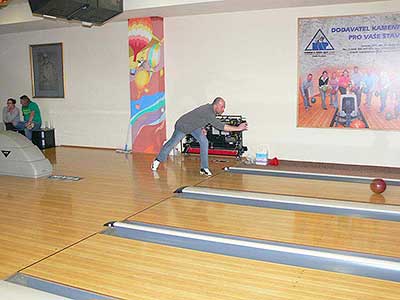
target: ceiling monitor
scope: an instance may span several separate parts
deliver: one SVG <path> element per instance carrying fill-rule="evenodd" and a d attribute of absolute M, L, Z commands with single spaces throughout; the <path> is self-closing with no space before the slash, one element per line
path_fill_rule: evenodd
<path fill-rule="evenodd" d="M 90 23 L 97 25 L 101 25 L 113 17 L 123 12 L 123 0 L 67 0 L 69 1 L 61 0 L 28 0 L 33 14 L 49 17 L 61 18 L 68 20 L 75 20 L 83 22 Z"/>

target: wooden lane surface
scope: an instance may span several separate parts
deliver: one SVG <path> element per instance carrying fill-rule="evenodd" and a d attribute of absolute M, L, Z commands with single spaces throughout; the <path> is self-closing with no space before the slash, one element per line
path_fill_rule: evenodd
<path fill-rule="evenodd" d="M 129 220 L 202 231 L 275 241 L 342 250 L 352 251 L 387 256 L 400 257 L 400 222 L 367 219 L 312 213 L 281 210 L 195 200 L 180 198 L 169 198 L 169 199 L 153 207 L 134 216 Z"/>
<path fill-rule="evenodd" d="M 299 196 L 353 201 L 396 205 L 400 205 L 400 186 L 388 186 L 385 192 L 381 194 L 376 194 L 372 193 L 368 184 L 343 182 L 323 180 L 315 180 L 292 178 L 267 176 L 243 174 L 236 174 L 225 172 L 213 177 L 206 181 L 201 182 L 198 186 L 201 186 L 213 188 L 230 189 L 246 191 L 258 192 L 278 194 Z"/>
<path fill-rule="evenodd" d="M 58 147 L 44 151 L 53 164 L 55 175 L 81 176 L 83 180 L 75 182 L 52 180 L 46 178 L 32 179 L 7 176 L 0 176 L 0 232 L 0 279 L 4 279 L 26 266 L 84 238 L 103 229 L 103 223 L 113 220 L 122 220 L 170 196 L 177 187 L 184 185 L 191 185 L 205 179 L 198 172 L 198 160 L 193 159 L 169 161 L 156 175 L 149 169 L 153 155 L 136 154 L 127 156 L 114 153 L 116 151 Z"/>
<path fill-rule="evenodd" d="M 310 300 L 320 299 L 329 300 L 398 300 L 400 289 L 399 283 L 349 275 L 276 264 L 208 253 L 103 235 L 96 235 L 24 270 L 26 274 L 123 299 L 149 299 L 180 300 L 231 299 Z"/>

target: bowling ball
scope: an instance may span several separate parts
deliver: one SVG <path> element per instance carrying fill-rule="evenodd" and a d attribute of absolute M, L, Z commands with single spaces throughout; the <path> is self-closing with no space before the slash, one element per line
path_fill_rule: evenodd
<path fill-rule="evenodd" d="M 350 125 L 351 128 L 365 128 L 365 123 L 361 120 L 357 119 L 353 121 L 352 121 Z"/>
<path fill-rule="evenodd" d="M 337 91 L 336 89 L 332 89 L 331 92 L 332 95 L 334 95 L 338 92 Z"/>
<path fill-rule="evenodd" d="M 314 96 L 311 100 L 311 103 L 315 104 L 316 102 L 316 98 Z"/>
<path fill-rule="evenodd" d="M 326 92 L 328 90 L 328 86 L 326 85 L 322 85 L 324 86 L 321 86 L 322 91 Z"/>
<path fill-rule="evenodd" d="M 393 116 L 391 112 L 387 112 L 385 115 L 385 119 L 389 121 L 393 119 Z"/>
<path fill-rule="evenodd" d="M 371 183 L 370 182 L 370 187 L 371 191 L 377 194 L 380 194 L 385 191 L 386 187 L 386 182 L 382 179 L 373 179 Z"/>

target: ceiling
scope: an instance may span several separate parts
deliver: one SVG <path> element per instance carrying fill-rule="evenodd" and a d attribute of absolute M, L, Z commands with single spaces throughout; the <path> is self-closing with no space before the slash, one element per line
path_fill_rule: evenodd
<path fill-rule="evenodd" d="M 109 22 L 123 21 L 130 18 L 148 16 L 157 16 L 168 17 L 189 15 L 208 14 L 255 10 L 297 7 L 344 4 L 349 3 L 360 3 L 386 1 L 384 0 L 332 0 L 328 1 L 324 0 L 251 0 L 144 0 L 124 0 L 124 12 L 110 20 Z M 82 26 L 77 22 L 71 22 L 63 20 L 50 20 L 32 15 L 28 0 L 9 0 L 9 5 L 0 9 L 0 34 L 14 33 L 19 32 L 40 30 L 64 27 L 77 26 Z"/>

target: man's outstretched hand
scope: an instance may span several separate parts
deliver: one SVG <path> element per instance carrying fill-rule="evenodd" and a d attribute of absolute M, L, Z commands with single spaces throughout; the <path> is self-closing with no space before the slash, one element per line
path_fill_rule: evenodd
<path fill-rule="evenodd" d="M 248 124 L 249 123 L 245 122 L 237 126 L 229 125 L 225 125 L 224 127 L 224 131 L 235 132 L 239 131 L 243 131 L 248 130 Z"/>
<path fill-rule="evenodd" d="M 242 124 L 238 125 L 238 130 L 239 128 L 241 132 L 242 131 L 248 130 L 248 124 L 247 122 L 243 122 L 245 123 L 240 123 Z"/>

